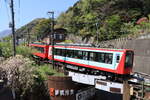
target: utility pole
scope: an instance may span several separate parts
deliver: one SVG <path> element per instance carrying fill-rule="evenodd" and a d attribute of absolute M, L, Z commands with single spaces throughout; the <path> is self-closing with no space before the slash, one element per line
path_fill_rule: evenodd
<path fill-rule="evenodd" d="M 130 100 L 130 87 L 128 83 L 128 80 L 123 80 L 123 100 Z"/>
<path fill-rule="evenodd" d="M 10 6 L 11 10 L 12 21 L 10 26 L 12 29 L 12 34 L 13 38 L 12 36 L 13 40 L 13 56 L 17 55 L 16 54 L 16 43 L 15 30 L 15 26 L 14 13 L 14 2 L 15 1 L 11 0 Z"/>
<path fill-rule="evenodd" d="M 49 14 L 49 17 L 51 15 L 50 19 L 52 19 L 51 24 L 51 30 L 50 37 L 51 43 L 50 43 L 52 46 L 52 62 L 53 70 L 55 68 L 54 61 L 54 43 L 55 45 L 54 40 L 55 40 L 54 37 L 54 12 L 52 11 L 47 13 Z"/>
<path fill-rule="evenodd" d="M 27 41 L 28 41 L 27 43 L 29 46 L 30 42 L 30 36 L 29 29 L 27 29 Z"/>
<path fill-rule="evenodd" d="M 98 35 L 99 37 L 98 27 L 98 23 L 94 24 L 96 25 L 96 37 L 97 45 L 99 41 L 97 40 L 99 40 L 98 37 L 99 39 Z"/>

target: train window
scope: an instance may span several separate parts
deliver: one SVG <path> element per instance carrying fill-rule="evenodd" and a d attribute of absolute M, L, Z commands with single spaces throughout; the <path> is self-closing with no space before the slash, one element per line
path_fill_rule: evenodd
<path fill-rule="evenodd" d="M 61 53 L 61 49 L 59 49 L 58 55 L 61 56 L 62 52 Z"/>
<path fill-rule="evenodd" d="M 57 49 L 54 49 L 54 55 L 57 55 Z"/>
<path fill-rule="evenodd" d="M 60 56 L 61 54 L 61 49 L 55 49 L 54 51 L 55 55 L 56 55 Z"/>
<path fill-rule="evenodd" d="M 110 64 L 112 64 L 113 54 L 111 53 L 105 53 L 105 63 Z"/>
<path fill-rule="evenodd" d="M 88 60 L 88 52 L 84 51 L 82 52 L 83 54 L 83 60 Z"/>
<path fill-rule="evenodd" d="M 70 57 L 73 58 L 74 58 L 74 50 L 70 50 Z"/>
<path fill-rule="evenodd" d="M 105 61 L 105 54 L 103 53 L 97 53 L 97 61 L 101 63 L 104 63 Z"/>
<path fill-rule="evenodd" d="M 64 49 L 62 49 L 62 54 L 60 55 L 65 56 L 66 54 L 66 50 Z"/>
<path fill-rule="evenodd" d="M 94 52 L 90 52 L 89 56 L 89 60 L 92 61 L 96 61 L 96 53 Z"/>
<path fill-rule="evenodd" d="M 57 49 L 54 49 L 54 55 L 57 55 Z"/>
<path fill-rule="evenodd" d="M 78 51 L 76 50 L 74 50 L 74 57 L 72 58 L 78 58 Z"/>
<path fill-rule="evenodd" d="M 66 57 L 70 57 L 70 53 L 69 50 L 66 50 Z"/>
<path fill-rule="evenodd" d="M 126 53 L 126 58 L 125 63 L 125 67 L 132 67 L 133 65 L 133 52 L 129 51 L 127 52 Z"/>
<path fill-rule="evenodd" d="M 73 58 L 74 56 L 74 51 L 72 50 L 67 50 L 66 53 L 66 57 L 68 57 Z"/>
<path fill-rule="evenodd" d="M 119 63 L 120 59 L 120 55 L 117 55 L 116 62 Z"/>
<path fill-rule="evenodd" d="M 83 52 L 78 50 L 74 50 L 73 53 L 73 57 L 71 58 L 82 59 L 83 59 Z"/>
<path fill-rule="evenodd" d="M 65 50 L 63 49 L 54 49 L 54 54 L 60 56 L 65 56 Z"/>
<path fill-rule="evenodd" d="M 88 52 L 85 51 L 73 50 L 71 52 L 67 52 L 67 53 L 71 53 L 71 55 L 72 53 L 71 58 L 81 59 L 86 60 L 88 60 Z"/>
<path fill-rule="evenodd" d="M 96 56 L 97 59 L 95 60 L 101 63 L 103 63 L 112 64 L 113 56 L 113 54 L 111 53 L 97 53 Z"/>
<path fill-rule="evenodd" d="M 82 51 L 78 51 L 78 57 L 79 59 L 83 59 Z"/>

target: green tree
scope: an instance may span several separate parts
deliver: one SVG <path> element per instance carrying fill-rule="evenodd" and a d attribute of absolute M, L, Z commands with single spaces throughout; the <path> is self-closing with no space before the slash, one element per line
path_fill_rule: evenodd
<path fill-rule="evenodd" d="M 105 25 L 104 26 L 107 31 L 107 38 L 109 39 L 113 39 L 119 36 L 120 35 L 119 32 L 120 34 L 121 23 L 122 25 L 121 20 L 119 15 L 113 15 L 109 17 L 107 18 L 109 19 L 105 20 Z"/>
<path fill-rule="evenodd" d="M 41 19 L 43 20 L 39 20 L 41 21 L 37 24 L 36 25 L 33 29 L 31 33 L 35 33 L 33 34 L 36 35 L 38 40 L 39 40 L 48 33 L 50 32 L 51 26 L 51 20 L 49 19 Z"/>
<path fill-rule="evenodd" d="M 100 41 L 103 40 L 112 39 L 120 37 L 121 35 L 128 34 L 134 34 L 130 31 L 131 32 L 126 31 L 128 33 L 125 33 L 126 28 L 131 26 L 131 30 L 135 30 L 138 29 L 136 25 L 135 24 L 138 19 L 142 17 L 147 17 L 150 12 L 149 8 L 150 2 L 149 0 L 80 0 L 72 7 L 71 7 L 65 12 L 59 16 L 57 20 L 58 24 L 62 23 L 60 25 L 70 31 L 68 32 L 70 33 L 74 33 L 75 35 L 79 35 L 83 37 L 92 37 L 96 38 L 98 37 Z M 96 24 L 97 22 L 99 26 L 94 25 Z M 134 25 L 133 26 L 129 24 L 131 23 Z M 98 33 L 101 35 L 97 36 L 97 34 Z"/>

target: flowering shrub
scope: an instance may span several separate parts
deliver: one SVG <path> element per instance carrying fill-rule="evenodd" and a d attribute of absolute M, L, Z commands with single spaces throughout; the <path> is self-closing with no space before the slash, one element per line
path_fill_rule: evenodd
<path fill-rule="evenodd" d="M 18 97 L 24 96 L 26 93 L 28 89 L 28 93 L 29 92 L 31 88 L 34 83 L 34 77 L 33 73 L 35 69 L 36 68 L 32 67 L 33 62 L 29 61 L 31 60 L 27 58 L 22 57 L 24 56 L 17 55 L 16 57 L 11 57 L 5 61 L 1 63 L 0 64 L 0 79 L 4 80 L 5 84 L 11 88 L 15 90 L 18 95 Z"/>

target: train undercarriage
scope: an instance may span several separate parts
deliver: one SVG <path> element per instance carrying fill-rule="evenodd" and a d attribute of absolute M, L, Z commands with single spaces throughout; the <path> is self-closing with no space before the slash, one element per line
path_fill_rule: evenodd
<path fill-rule="evenodd" d="M 122 84 L 123 80 L 127 80 L 131 78 L 131 75 L 127 75 L 129 74 L 125 75 L 117 74 L 109 72 L 99 70 L 90 68 L 85 68 L 87 67 L 73 65 L 65 63 L 57 62 L 55 62 L 55 64 L 56 66 L 63 67 L 64 71 L 66 72 L 67 71 L 68 72 L 69 71 L 83 74 L 88 75 L 92 75 L 106 77 L 106 80 L 116 82 L 121 82 Z"/>

